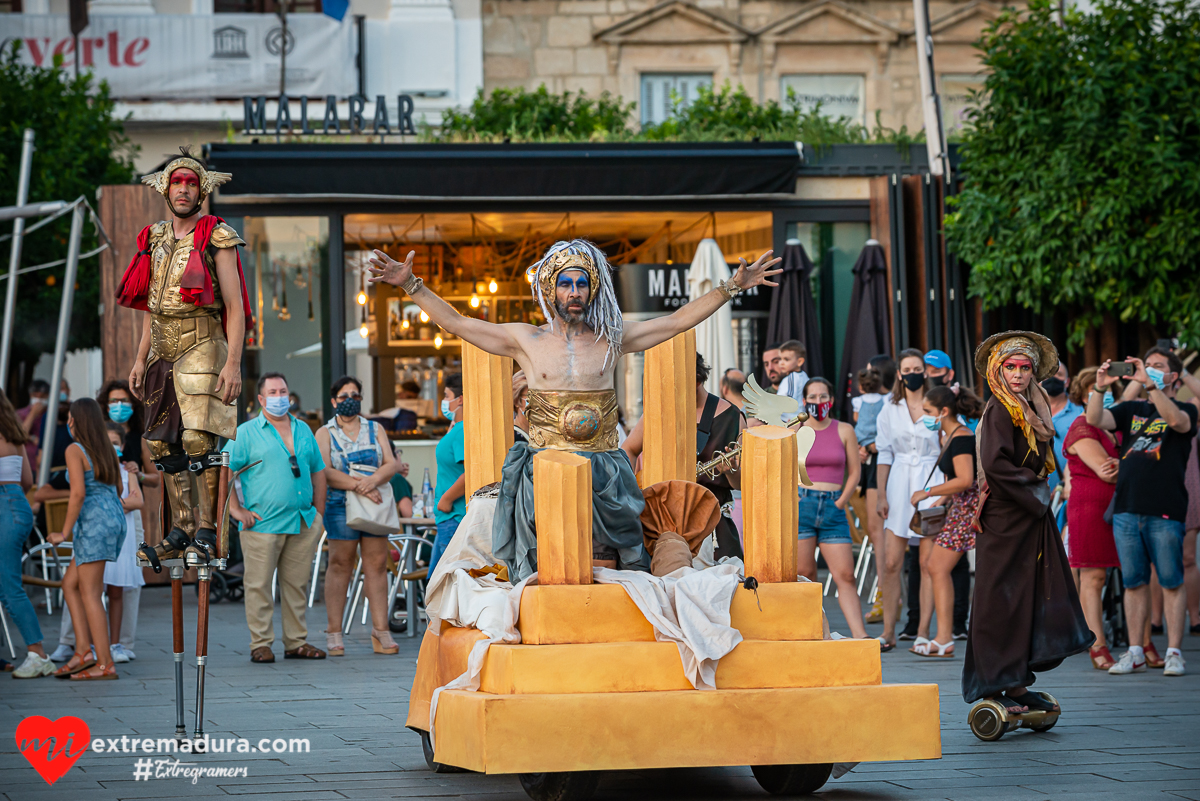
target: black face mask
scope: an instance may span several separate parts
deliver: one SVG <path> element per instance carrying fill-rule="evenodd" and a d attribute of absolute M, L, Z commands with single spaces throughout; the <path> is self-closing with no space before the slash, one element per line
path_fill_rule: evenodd
<path fill-rule="evenodd" d="M 357 399 L 348 398 L 339 402 L 335 409 L 336 414 L 346 418 L 358 416 L 361 410 L 361 401 Z"/>
<path fill-rule="evenodd" d="M 944 374 L 939 376 L 929 376 L 927 380 L 935 385 L 945 385 L 947 378 L 948 374 Z"/>
<path fill-rule="evenodd" d="M 902 380 L 907 390 L 911 391 L 915 391 L 923 387 L 925 380 L 924 374 L 918 373 L 911 373 L 902 376 Z"/>
<path fill-rule="evenodd" d="M 1050 397 L 1057 397 L 1062 395 L 1065 390 L 1065 383 L 1062 379 L 1055 377 L 1050 377 L 1041 382 L 1041 386 L 1047 393 Z"/>

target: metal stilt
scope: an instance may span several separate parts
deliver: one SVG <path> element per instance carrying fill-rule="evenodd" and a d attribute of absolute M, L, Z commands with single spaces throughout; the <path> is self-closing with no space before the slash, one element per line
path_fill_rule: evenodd
<path fill-rule="evenodd" d="M 176 739 L 185 738 L 187 733 L 184 718 L 183 660 L 184 655 L 182 611 L 182 590 L 183 568 L 180 564 L 169 568 L 172 588 L 172 596 L 173 651 L 174 661 L 176 712 Z"/>

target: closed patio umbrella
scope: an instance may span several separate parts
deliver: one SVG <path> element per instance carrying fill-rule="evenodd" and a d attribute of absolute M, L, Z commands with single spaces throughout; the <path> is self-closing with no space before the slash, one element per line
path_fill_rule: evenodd
<path fill-rule="evenodd" d="M 840 386 L 836 400 L 839 409 L 846 410 L 849 398 L 855 394 L 855 376 L 875 355 L 890 354 L 886 276 L 887 265 L 884 251 L 879 242 L 871 238 L 867 243 L 853 267 L 854 279 L 841 368 L 838 379 Z"/>
<path fill-rule="evenodd" d="M 810 376 L 824 375 L 821 352 L 820 331 L 811 284 L 811 276 L 815 267 L 799 240 L 790 239 L 783 250 L 781 269 L 784 271 L 775 278 L 779 285 L 773 291 L 768 321 L 766 339 L 768 343 L 783 342 L 792 339 L 801 341 L 806 347 L 807 355 L 803 370 Z"/>
<path fill-rule="evenodd" d="M 705 359 L 712 369 L 705 388 L 712 394 L 719 396 L 721 377 L 725 369 L 737 366 L 733 338 L 731 306 L 727 303 L 721 306 L 717 312 L 696 326 L 696 349 Z M 700 242 L 688 273 L 689 300 L 696 300 L 717 287 L 720 282 L 731 278 L 731 273 L 717 242 L 709 237 Z"/>

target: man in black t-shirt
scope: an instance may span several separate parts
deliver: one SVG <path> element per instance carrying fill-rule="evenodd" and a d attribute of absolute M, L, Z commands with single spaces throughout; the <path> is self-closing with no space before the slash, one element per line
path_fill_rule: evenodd
<path fill-rule="evenodd" d="M 1125 609 L 1131 641 L 1138 641 L 1146 627 L 1149 604 L 1150 565 L 1154 566 L 1164 593 L 1164 621 L 1169 639 L 1164 675 L 1177 677 L 1185 672 L 1181 646 L 1186 609 L 1183 581 L 1183 540 L 1188 498 L 1184 475 L 1197 425 L 1197 406 L 1174 399 L 1183 367 L 1179 357 L 1168 349 L 1151 348 L 1143 360 L 1128 358 L 1136 370 L 1132 379 L 1147 388 L 1149 400 L 1126 401 L 1105 410 L 1102 396 L 1116 378 L 1108 374 L 1109 361 L 1099 368 L 1094 392 L 1089 397 L 1086 414 L 1088 424 L 1122 434 L 1121 458 L 1114 503 L 1113 531 L 1125 588 Z M 1108 672 L 1118 675 L 1146 670 L 1144 647 L 1131 644 L 1129 650 Z"/>

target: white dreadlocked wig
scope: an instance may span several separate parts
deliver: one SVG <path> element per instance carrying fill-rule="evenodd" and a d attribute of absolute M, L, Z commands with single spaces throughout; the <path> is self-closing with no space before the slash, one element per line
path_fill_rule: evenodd
<path fill-rule="evenodd" d="M 622 353 L 623 319 L 617 301 L 611 277 L 611 268 L 604 253 L 595 244 L 583 239 L 575 239 L 570 241 L 558 241 L 548 249 L 542 259 L 528 267 L 534 295 L 547 321 L 552 320 L 556 315 L 554 308 L 554 275 L 545 275 L 543 271 L 554 268 L 555 257 L 565 254 L 580 256 L 591 260 L 595 266 L 595 271 L 585 270 L 593 280 L 583 321 L 597 334 L 597 342 L 601 337 L 607 341 L 608 347 L 603 367 L 607 367 L 610 360 L 615 363 Z"/>

